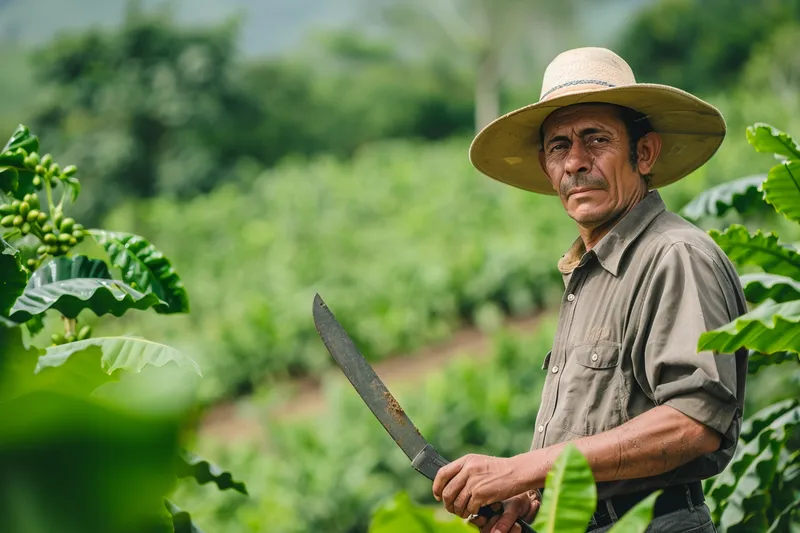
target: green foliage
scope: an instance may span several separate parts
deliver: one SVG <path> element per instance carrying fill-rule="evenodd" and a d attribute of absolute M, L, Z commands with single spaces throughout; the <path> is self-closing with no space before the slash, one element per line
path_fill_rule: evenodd
<path fill-rule="evenodd" d="M 174 529 L 174 533 L 203 533 L 193 522 L 190 514 L 186 511 L 180 508 L 168 500 L 165 500 L 165 505 L 172 519 L 172 524 Z"/>
<path fill-rule="evenodd" d="M 795 280 L 800 280 L 800 255 L 794 247 L 780 243 L 777 235 L 773 233 L 766 234 L 759 230 L 752 234 L 742 225 L 734 224 L 722 232 L 714 230 L 708 231 L 711 236 L 733 262 L 741 266 L 757 266 L 767 273 L 789 277 Z"/>
<path fill-rule="evenodd" d="M 25 272 L 22 268 L 19 251 L 12 247 L 4 240 L 0 237 L 0 244 L 3 248 L 0 252 L 0 316 L 6 316 L 11 307 L 14 303 L 19 295 L 23 292 L 27 279 Z"/>
<path fill-rule="evenodd" d="M 800 501 L 800 458 L 795 437 L 800 426 L 800 406 L 796 398 L 769 406 L 750 418 L 742 428 L 740 443 L 728 468 L 714 480 L 706 483 L 712 512 L 722 532 L 769 531 L 786 530 Z M 798 336 L 800 317 L 800 255 L 794 247 L 779 244 L 777 235 L 758 232 L 751 235 L 743 225 L 732 225 L 725 232 L 711 231 L 711 236 L 738 266 L 756 266 L 765 272 L 741 276 L 747 300 L 760 305 L 730 323 L 700 336 L 698 350 L 714 350 L 720 353 L 731 353 L 743 347 L 749 350 L 752 374 L 767 365 L 790 361 L 800 363 Z M 800 182 L 795 178 L 800 168 L 800 149 L 789 135 L 766 124 L 758 123 L 747 129 L 747 138 L 756 150 L 773 154 L 783 161 L 771 169 L 762 186 L 765 200 L 790 221 L 800 222 Z M 800 375 L 796 366 L 793 375 Z"/>
<path fill-rule="evenodd" d="M 795 450 L 787 445 L 789 439 L 800 425 L 800 404 L 796 401 L 787 401 L 769 407 L 752 416 L 742 431 L 742 440 L 728 469 L 712 481 L 707 482 L 706 490 L 710 497 L 712 515 L 718 523 L 721 531 L 737 532 L 758 530 L 765 531 L 777 521 L 782 520 L 781 516 L 787 505 L 796 505 L 800 496 L 800 479 L 785 476 L 792 467 L 796 469 L 800 463 L 800 457 Z"/>
<path fill-rule="evenodd" d="M 777 2 L 752 2 L 734 5 L 728 0 L 662 0 L 649 5 L 640 11 L 625 31 L 617 50 L 629 62 L 639 81 L 664 83 L 697 93 L 730 86 L 738 79 L 754 49 L 767 40 L 782 26 L 800 20 L 800 3 L 796 0 L 785 0 Z"/>
<path fill-rule="evenodd" d="M 0 429 L 0 468 L 4 472 L 0 479 L 0 529 L 8 531 L 76 533 L 90 531 L 136 532 L 141 531 L 168 531 L 159 518 L 163 509 L 163 495 L 171 490 L 174 484 L 174 458 L 179 438 L 179 421 L 170 417 L 143 416 L 128 409 L 113 408 L 84 397 L 41 392 L 2 402 L 2 412 L 14 415 L 4 416 Z"/>
<path fill-rule="evenodd" d="M 331 533 L 367 532 L 370 516 L 376 507 L 399 491 L 406 491 L 412 500 L 424 505 L 435 505 L 430 482 L 411 468 L 410 463 L 348 383 L 332 379 L 328 384 L 325 402 L 329 409 L 320 419 L 277 420 L 268 423 L 268 447 L 234 447 L 227 436 L 221 435 L 220 450 L 207 439 L 205 453 L 241 472 L 251 497 L 246 500 L 229 495 L 222 499 L 192 484 L 182 486 L 177 494 L 206 529 L 224 529 L 231 533 L 280 530 L 289 533 L 324 531 Z M 545 372 L 540 367 L 550 347 L 555 326 L 554 316 L 537 325 L 537 332 L 523 335 L 499 334 L 488 358 L 471 357 L 468 352 L 426 380 L 391 389 L 422 433 L 446 457 L 458 457 L 470 452 L 506 456 L 528 451 Z M 260 407 L 270 411 L 269 403 Z"/>
<path fill-rule="evenodd" d="M 186 286 L 193 289 L 192 327 L 172 325 L 153 316 L 125 317 L 124 330 L 150 331 L 197 353 L 214 387 L 209 396 L 250 388 L 268 376 L 315 374 L 332 364 L 308 316 L 308 303 L 316 291 L 337 303 L 337 313 L 345 318 L 343 324 L 366 356 L 373 361 L 442 340 L 466 322 L 490 329 L 502 315 L 525 316 L 557 299 L 562 283 L 555 264 L 565 245 L 575 239 L 574 225 L 556 199 L 539 197 L 493 183 L 472 170 L 463 154 L 465 140 L 431 146 L 400 142 L 364 148 L 349 164 L 326 158 L 288 164 L 266 173 L 244 190 L 227 186 L 206 197 L 180 204 L 164 200 L 132 204 L 107 220 L 110 227 L 131 227 L 168 248 Z"/>
<path fill-rule="evenodd" d="M 800 282 L 794 280 L 788 277 L 764 273 L 743 274 L 740 279 L 746 297 L 749 302 L 756 303 L 761 303 L 768 299 L 778 302 L 786 302 L 794 300 L 800 300 Z"/>
<path fill-rule="evenodd" d="M 181 455 L 179 464 L 178 477 L 186 477 L 191 476 L 201 485 L 211 482 L 215 483 L 219 490 L 232 489 L 242 494 L 247 495 L 247 490 L 245 484 L 234 480 L 232 474 L 190 452 L 184 451 Z"/>
<path fill-rule="evenodd" d="M 728 182 L 709 188 L 683 207 L 680 212 L 683 217 L 696 221 L 704 217 L 722 217 L 729 209 L 733 209 L 739 213 L 744 214 L 764 204 L 758 201 L 762 199 L 761 186 L 767 176 L 762 175 L 754 175 Z"/>
<path fill-rule="evenodd" d="M 547 496 L 543 498 L 542 503 L 533 525 L 534 529 L 541 533 L 570 532 L 584 532 L 595 509 L 597 498 L 596 486 L 588 462 L 573 444 L 568 444 L 559 456 L 548 473 L 545 483 Z"/>
<path fill-rule="evenodd" d="M 473 533 L 476 529 L 456 517 L 433 507 L 422 507 L 414 504 L 406 493 L 400 491 L 393 498 L 382 505 L 374 515 L 369 528 L 369 533 L 428 533 L 434 531 L 444 533 Z"/>
<path fill-rule="evenodd" d="M 76 214 L 94 223 L 112 205 L 130 197 L 166 196 L 177 200 L 205 193 L 237 176 L 239 168 L 246 170 L 248 181 L 257 168 L 273 165 L 288 155 L 308 155 L 324 151 L 347 157 L 366 142 L 395 137 L 440 138 L 470 129 L 472 114 L 471 80 L 448 62 L 433 63 L 405 58 L 380 41 L 376 46 L 358 34 L 348 32 L 290 60 L 240 58 L 237 51 L 238 25 L 229 23 L 188 29 L 177 25 L 171 15 L 160 11 L 147 12 L 130 8 L 120 27 L 61 35 L 30 57 L 37 82 L 32 89 L 40 95 L 33 111 L 35 128 L 56 141 L 58 152 L 81 163 L 90 187 Z M 376 47 L 386 53 L 362 53 Z M 350 46 L 336 45 L 344 39 Z"/>
<path fill-rule="evenodd" d="M 98 347 L 100 354 L 100 368 L 109 375 L 118 370 L 124 370 L 130 372 L 140 372 L 144 366 L 149 365 L 159 367 L 169 363 L 175 363 L 178 367 L 187 369 L 201 376 L 200 368 L 192 359 L 178 351 L 165 345 L 144 339 L 131 337 L 98 337 L 57 346 L 49 347 L 46 354 L 40 358 L 37 367 L 37 372 L 46 368 L 59 367 L 69 360 L 75 358 L 86 358 L 91 357 L 97 362 L 97 353 L 92 353 L 91 347 Z"/>
<path fill-rule="evenodd" d="M 188 296 L 181 280 L 168 259 L 147 240 L 135 235 L 119 232 L 112 232 L 101 230 L 91 230 L 90 233 L 106 251 L 113 266 L 119 268 L 123 280 L 132 286 L 155 294 L 163 302 L 156 305 L 154 310 L 163 314 L 180 313 L 189 312 Z"/>
<path fill-rule="evenodd" d="M 131 309 L 144 310 L 162 303 L 153 292 L 141 293 L 120 282 L 112 280 L 78 278 L 52 282 L 36 287 L 29 286 L 16 302 L 9 315 L 10 319 L 19 322 L 24 322 L 37 315 L 52 309 L 59 311 L 65 317 L 75 319 L 83 309 L 89 309 L 99 316 L 110 314 L 119 317 Z"/>
<path fill-rule="evenodd" d="M 192 374 L 200 375 L 200 368 L 191 358 L 166 345 L 133 336 L 91 338 L 91 326 L 76 327 L 81 310 L 90 309 L 98 316 L 110 313 L 118 317 L 130 309 L 144 309 L 157 305 L 167 306 L 155 292 L 170 298 L 170 312 L 186 311 L 186 294 L 168 260 L 143 238 L 97 232 L 114 243 L 108 248 L 114 264 L 123 266 L 123 276 L 133 270 L 135 280 L 144 280 L 142 293 L 111 277 L 105 260 L 71 255 L 84 236 L 83 227 L 64 215 L 65 202 L 72 203 L 80 189 L 74 165 L 61 169 L 50 154 L 38 156 L 38 139 L 21 125 L 0 155 L 6 174 L 14 178 L 3 181 L 0 203 L 3 248 L 0 263 L 0 412 L 9 414 L 0 426 L 0 530 L 46 532 L 116 531 L 121 533 L 146 531 L 167 532 L 191 530 L 191 520 L 163 501 L 174 488 L 178 474 L 178 447 L 185 435 L 194 389 Z M 26 323 L 31 334 L 44 328 L 44 314 L 57 312 L 63 323 L 65 333 L 52 335 L 53 345 L 43 354 L 36 344 L 27 345 L 18 323 Z M 231 480 L 229 475 L 195 457 L 198 478 L 205 476 L 244 492 L 244 486 Z M 23 266 L 21 253 L 11 245 L 19 243 L 29 256 Z M 60 188 L 62 195 L 57 205 L 52 194 Z M 125 269 L 135 260 L 142 264 Z M 131 260 L 119 259 L 129 253 Z M 28 281 L 29 269 L 35 271 Z"/>
<path fill-rule="evenodd" d="M 699 350 L 712 350 L 722 353 L 732 353 L 743 346 L 750 348 L 762 353 L 772 353 L 786 350 L 793 351 L 798 351 L 797 331 L 800 331 L 800 300 L 778 303 L 768 300 L 755 309 L 739 317 L 731 323 L 709 332 L 703 333 L 700 337 L 698 345 Z"/>

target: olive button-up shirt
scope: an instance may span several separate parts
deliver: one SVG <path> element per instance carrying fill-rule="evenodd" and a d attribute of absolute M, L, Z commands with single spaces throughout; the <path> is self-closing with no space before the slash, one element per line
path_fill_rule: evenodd
<path fill-rule="evenodd" d="M 558 325 L 552 349 L 545 357 L 546 378 L 532 444 L 532 450 L 609 430 L 659 405 L 668 405 L 722 434 L 721 448 L 667 473 L 649 478 L 598 483 L 598 498 L 703 479 L 719 473 L 731 460 L 740 431 L 747 366 L 746 351 L 726 355 L 697 351 L 698 338 L 703 332 L 720 327 L 746 312 L 746 304 L 737 272 L 724 253 L 705 232 L 668 210 L 657 191 L 651 191 L 587 253 L 580 237 L 558 263 L 566 288 L 561 304 Z"/>

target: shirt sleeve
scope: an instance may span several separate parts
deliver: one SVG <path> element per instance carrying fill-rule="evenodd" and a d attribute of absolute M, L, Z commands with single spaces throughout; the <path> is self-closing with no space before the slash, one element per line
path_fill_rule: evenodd
<path fill-rule="evenodd" d="M 737 386 L 736 354 L 719 354 L 709 351 L 697 352 L 697 343 L 701 334 L 728 323 L 737 316 L 735 300 L 736 289 L 733 283 L 707 252 L 682 241 L 671 245 L 658 263 L 645 294 L 639 334 L 644 335 L 645 345 L 644 354 L 635 373 L 639 385 L 657 405 L 668 405 L 716 431 L 735 443 L 738 436 L 738 424 L 732 424 L 739 408 L 736 396 Z"/>

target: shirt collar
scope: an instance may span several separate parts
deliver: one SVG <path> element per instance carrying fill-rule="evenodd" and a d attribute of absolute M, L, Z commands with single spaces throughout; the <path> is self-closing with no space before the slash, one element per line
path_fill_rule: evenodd
<path fill-rule="evenodd" d="M 658 191 L 652 190 L 621 219 L 593 248 L 590 253 L 595 255 L 603 268 L 616 277 L 622 257 L 629 246 L 666 207 Z M 575 268 L 584 264 L 588 259 L 583 241 L 579 236 L 567 252 L 558 262 L 558 268 L 564 275 L 572 272 Z"/>

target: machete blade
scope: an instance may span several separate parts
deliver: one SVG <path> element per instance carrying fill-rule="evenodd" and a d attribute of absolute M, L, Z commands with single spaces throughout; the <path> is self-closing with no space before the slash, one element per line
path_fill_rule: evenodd
<path fill-rule="evenodd" d="M 319 295 L 314 297 L 313 316 L 316 328 L 327 349 L 358 393 L 395 442 L 412 461 L 428 444 L 411 421 L 395 398 L 356 347 L 351 339 Z"/>

